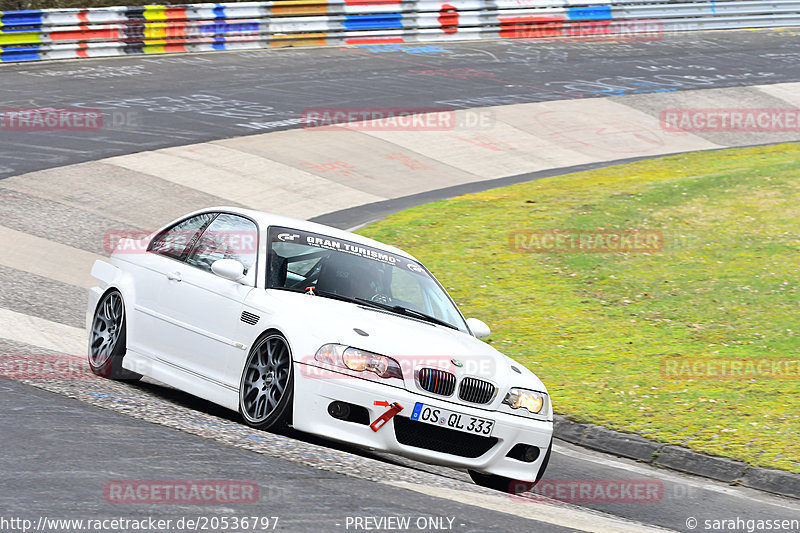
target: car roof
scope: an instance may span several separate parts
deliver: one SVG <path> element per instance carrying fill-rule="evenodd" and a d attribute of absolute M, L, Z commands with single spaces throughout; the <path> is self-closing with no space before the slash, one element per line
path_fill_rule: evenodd
<path fill-rule="evenodd" d="M 347 231 L 317 223 L 245 208 L 226 206 L 215 206 L 190 213 L 180 218 L 187 218 L 198 214 L 210 212 L 226 212 L 246 216 L 256 221 L 262 231 L 271 226 L 279 226 L 326 235 L 335 238 L 345 240 L 391 252 L 418 261 L 412 255 L 396 247 Z"/>

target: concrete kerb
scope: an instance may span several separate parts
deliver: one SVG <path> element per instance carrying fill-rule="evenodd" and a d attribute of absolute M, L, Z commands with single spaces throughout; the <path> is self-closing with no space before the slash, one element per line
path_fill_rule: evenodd
<path fill-rule="evenodd" d="M 682 472 L 793 498 L 800 498 L 800 475 L 788 472 L 754 466 L 747 463 L 726 458 L 699 453 L 683 447 L 658 442 L 636 434 L 620 432 L 593 424 L 576 422 L 562 415 L 555 415 L 554 432 L 555 438 L 587 448 Z"/>

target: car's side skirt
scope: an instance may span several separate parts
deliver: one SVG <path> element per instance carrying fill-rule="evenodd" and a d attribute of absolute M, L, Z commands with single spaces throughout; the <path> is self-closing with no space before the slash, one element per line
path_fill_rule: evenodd
<path fill-rule="evenodd" d="M 187 371 L 179 367 L 151 358 L 129 349 L 123 361 L 123 367 L 143 375 L 162 382 L 190 394 L 238 412 L 239 404 L 239 394 L 238 389 L 230 387 L 218 382 L 211 381 L 204 377 Z"/>

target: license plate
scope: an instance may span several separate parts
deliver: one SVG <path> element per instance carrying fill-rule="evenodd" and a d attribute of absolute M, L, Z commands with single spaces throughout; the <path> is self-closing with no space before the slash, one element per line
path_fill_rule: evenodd
<path fill-rule="evenodd" d="M 478 435 L 487 437 L 491 436 L 495 422 L 491 420 L 455 412 L 441 408 L 429 406 L 422 403 L 417 402 L 412 413 L 411 418 L 413 420 Z"/>

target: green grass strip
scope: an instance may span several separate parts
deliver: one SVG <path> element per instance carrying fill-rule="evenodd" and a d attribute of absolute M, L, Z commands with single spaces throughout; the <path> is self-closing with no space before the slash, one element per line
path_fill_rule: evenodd
<path fill-rule="evenodd" d="M 395 245 L 419 257 L 437 276 L 467 315 L 484 319 L 494 330 L 488 342 L 536 372 L 549 388 L 557 412 L 574 418 L 762 466 L 800 472 L 800 285 L 800 144 L 781 145 L 684 154 L 539 180 L 429 204 L 398 213 L 360 230 L 361 234 Z M 590 253 L 580 250 L 558 253 L 520 253 L 512 250 L 509 232 L 524 230 L 580 232 L 642 230 L 663 234 L 663 248 L 658 252 Z M 776 363 L 775 372 L 739 373 L 726 380 L 707 376 L 716 366 L 749 361 Z M 701 371 L 670 373 L 668 363 L 702 363 Z"/>

